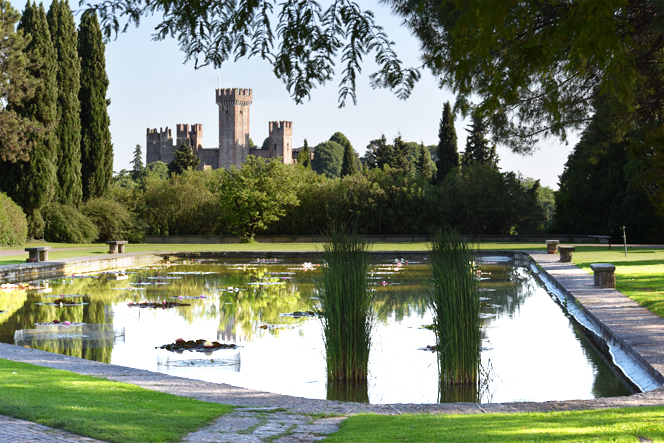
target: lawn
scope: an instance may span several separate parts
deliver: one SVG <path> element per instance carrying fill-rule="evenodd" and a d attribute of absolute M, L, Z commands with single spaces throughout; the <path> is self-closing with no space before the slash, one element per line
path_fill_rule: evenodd
<path fill-rule="evenodd" d="M 633 408 L 564 412 L 514 414 L 432 415 L 428 414 L 392 416 L 360 415 L 352 417 L 342 423 L 339 432 L 332 435 L 324 441 L 331 443 L 370 442 L 446 442 L 470 443 L 527 442 L 664 442 L 664 407 L 652 407 L 650 408 Z"/>
<path fill-rule="evenodd" d="M 198 252 L 221 251 L 262 252 L 322 251 L 322 243 L 264 243 L 255 242 L 246 244 L 239 243 L 225 244 L 130 244 L 126 246 L 125 252 Z M 104 244 L 71 244 L 35 242 L 28 246 L 51 246 L 53 250 L 49 251 L 49 261 L 56 261 L 60 259 L 87 256 L 104 256 L 108 254 L 108 246 Z M 372 249 L 376 251 L 425 251 L 429 248 L 427 242 L 410 242 L 388 243 L 374 243 Z M 523 243 L 482 243 L 477 246 L 481 249 L 496 249 L 511 250 L 518 249 L 527 250 L 540 249 L 544 250 L 545 246 L 541 244 Z M 8 256 L 0 256 L 0 265 L 7 265 L 24 263 L 28 252 L 21 252 L 20 254 Z M 24 248 L 0 248 L 0 250 L 12 250 Z"/>
<path fill-rule="evenodd" d="M 577 247 L 574 253 L 574 261 L 576 265 L 588 272 L 592 272 L 590 268 L 590 263 L 613 263 L 616 267 L 616 289 L 658 315 L 664 318 L 664 249 L 640 248 L 629 248 L 626 257 L 622 248 L 615 248 L 611 249 L 598 247 Z"/>
<path fill-rule="evenodd" d="M 166 442 L 179 441 L 186 435 L 206 425 L 218 417 L 234 409 L 230 406 L 205 402 L 144 389 L 136 386 L 69 372 L 0 359 L 0 414 L 11 416 L 32 421 L 55 428 L 111 442 Z"/>

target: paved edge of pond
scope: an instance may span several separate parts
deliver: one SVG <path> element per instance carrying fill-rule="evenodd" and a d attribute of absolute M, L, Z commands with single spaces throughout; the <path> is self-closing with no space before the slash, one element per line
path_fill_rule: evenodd
<path fill-rule="evenodd" d="M 625 397 L 539 402 L 524 402 L 477 404 L 471 403 L 436 404 L 404 404 L 376 405 L 301 398 L 194 380 L 153 372 L 91 361 L 8 344 L 0 344 L 0 358 L 64 370 L 132 384 L 149 389 L 198 399 L 204 401 L 251 407 L 276 407 L 299 413 L 326 413 L 346 415 L 361 413 L 371 413 L 393 415 L 404 413 L 455 413 L 538 412 L 664 405 L 664 388 Z M 601 323 L 618 338 L 622 340 L 642 355 L 644 359 L 660 372 L 664 369 L 664 321 L 615 290 L 592 288 L 593 276 L 574 266 L 557 262 L 558 256 L 535 251 L 502 251 L 501 254 L 513 255 L 520 252 L 531 256 L 559 286 L 584 304 L 589 312 Z M 405 256 L 407 252 L 391 252 L 387 256 Z M 495 254 L 499 251 L 482 251 L 483 255 L 487 253 Z M 258 253 L 243 253 L 256 257 Z"/>

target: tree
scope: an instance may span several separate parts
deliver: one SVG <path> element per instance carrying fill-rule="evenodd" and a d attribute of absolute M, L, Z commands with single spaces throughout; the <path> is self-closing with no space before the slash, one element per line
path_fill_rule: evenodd
<path fill-rule="evenodd" d="M 375 147 L 375 163 L 377 168 L 383 168 L 384 165 L 391 165 L 394 160 L 394 149 L 392 145 L 388 145 L 384 134 L 382 134 L 380 139 L 375 140 L 369 143 Z"/>
<path fill-rule="evenodd" d="M 341 177 L 343 177 L 356 174 L 358 171 L 356 163 L 355 152 L 349 142 L 344 148 L 343 159 L 341 170 Z"/>
<path fill-rule="evenodd" d="M 178 175 L 183 173 L 184 171 L 197 169 L 199 167 L 200 161 L 199 157 L 194 154 L 192 149 L 189 146 L 187 142 L 185 142 L 177 148 L 174 154 L 175 156 L 174 160 L 168 164 L 168 169 L 171 175 Z"/>
<path fill-rule="evenodd" d="M 660 68 L 664 45 L 664 30 L 661 26 L 664 9 L 662 2 L 647 0 L 614 0 L 599 2 L 569 1 L 553 1 L 505 2 L 482 0 L 468 0 L 461 5 L 457 0 L 386 0 L 420 40 L 425 65 L 442 79 L 441 85 L 451 87 L 457 94 L 456 106 L 465 116 L 470 113 L 472 98 L 480 98 L 479 112 L 489 120 L 495 141 L 506 144 L 517 152 L 531 151 L 539 139 L 552 135 L 564 138 L 568 129 L 579 129 L 588 124 L 594 112 L 593 105 L 601 96 L 608 97 L 616 104 L 614 115 L 624 130 L 635 125 L 659 132 L 664 99 L 664 73 Z"/>
<path fill-rule="evenodd" d="M 463 155 L 462 164 L 467 165 L 474 163 L 487 165 L 498 170 L 497 164 L 499 160 L 496 152 L 496 148 L 495 144 L 490 147 L 490 143 L 486 138 L 486 128 L 479 114 L 475 113 L 472 118 L 472 125 L 469 129 L 469 134 L 467 138 L 465 151 Z"/>
<path fill-rule="evenodd" d="M 79 204 L 82 199 L 81 160 L 81 107 L 79 99 L 81 66 L 78 54 L 76 30 L 73 15 L 67 0 L 54 0 L 51 4 L 47 16 L 51 36 L 57 55 L 57 63 L 56 72 L 58 88 L 57 107 L 57 119 L 58 123 L 55 130 L 59 148 L 57 158 L 57 165 L 58 187 L 56 191 L 56 199 L 62 204 Z"/>
<path fill-rule="evenodd" d="M 555 196 L 555 211 L 550 231 L 560 233 L 597 234 L 608 235 L 622 233 L 621 227 L 626 225 L 629 241 L 659 243 L 664 241 L 664 219 L 661 214 L 657 214 L 656 207 L 648 199 L 646 194 L 635 181 L 639 178 L 634 172 L 635 163 L 630 154 L 628 142 L 622 141 L 613 134 L 615 130 L 612 120 L 603 120 L 602 110 L 584 132 L 579 142 L 569 156 L 563 172 L 560 176 L 559 189 Z"/>
<path fill-rule="evenodd" d="M 408 159 L 410 151 L 410 148 L 406 142 L 404 142 L 400 134 L 394 139 L 394 153 L 391 161 L 389 164 L 392 168 L 403 173 L 408 174 L 412 172 L 412 168 L 411 164 Z"/>
<path fill-rule="evenodd" d="M 459 166 L 459 157 L 457 145 L 457 137 L 454 124 L 454 115 L 451 111 L 450 103 L 446 102 L 444 106 L 443 112 L 439 127 L 438 159 L 437 164 L 437 181 L 441 183 L 452 168 Z"/>
<path fill-rule="evenodd" d="M 30 60 L 28 53 L 23 51 L 31 38 L 25 36 L 25 29 L 15 30 L 16 24 L 19 20 L 19 14 L 8 1 L 2 0 L 0 4 L 0 55 L 0 75 L 2 79 L 0 83 L 0 161 L 9 162 L 14 162 L 18 160 L 28 160 L 30 153 L 34 146 L 42 125 L 35 119 L 21 113 L 16 108 L 20 103 L 31 100 L 38 85 L 38 79 L 31 75 L 41 62 L 37 60 Z M 34 7 L 28 3 L 29 8 Z"/>
<path fill-rule="evenodd" d="M 433 173 L 432 163 L 429 152 L 422 142 L 419 150 L 419 157 L 418 161 L 416 165 L 416 169 L 419 175 L 426 180 L 429 181 L 432 179 Z"/>
<path fill-rule="evenodd" d="M 56 68 L 56 54 L 51 39 L 43 6 L 37 6 L 28 2 L 18 28 L 22 32 L 30 36 L 30 41 L 25 50 L 32 62 L 26 71 L 27 75 L 37 81 L 37 86 L 30 98 L 24 95 L 20 101 L 11 100 L 12 112 L 28 121 L 35 121 L 44 129 L 38 133 L 33 133 L 28 136 L 33 148 L 27 161 L 18 161 L 14 163 L 7 161 L 0 163 L 0 187 L 16 202 L 21 205 L 27 216 L 28 226 L 28 236 L 32 238 L 42 238 L 44 226 L 41 210 L 52 200 L 57 185 L 56 164 L 57 142 L 53 129 L 56 122 L 56 101 L 57 97 Z"/>
<path fill-rule="evenodd" d="M 393 44 L 375 21 L 372 11 L 362 11 L 357 3 L 349 0 L 335 0 L 324 10 L 316 0 L 287 0 L 279 3 L 278 22 L 272 23 L 274 1 L 241 2 L 222 0 L 213 2 L 189 3 L 184 7 L 176 0 L 154 2 L 147 0 L 109 0 L 93 6 L 99 14 L 106 38 L 125 30 L 130 23 L 138 26 L 143 15 L 163 14 L 163 21 L 157 25 L 155 38 L 160 40 L 177 35 L 186 60 L 195 60 L 195 66 L 213 65 L 216 69 L 229 60 L 233 62 L 240 57 L 259 56 L 272 64 L 275 75 L 285 83 L 293 99 L 298 103 L 309 97 L 312 89 L 333 79 L 337 55 L 344 65 L 339 92 L 339 106 L 343 107 L 348 98 L 356 102 L 356 79 L 361 70 L 361 63 L 365 55 L 373 53 L 379 70 L 371 76 L 373 85 L 393 88 L 401 98 L 407 98 L 421 74 L 418 69 L 405 69 L 392 48 Z"/>
<path fill-rule="evenodd" d="M 80 117 L 81 134 L 80 143 L 83 196 L 85 200 L 104 195 L 112 179 L 113 169 L 113 155 L 110 130 L 110 120 L 107 110 L 108 103 L 106 95 L 109 84 L 105 66 L 105 47 L 95 12 L 90 10 L 82 13 L 78 36 L 78 54 L 81 60 L 81 66 L 79 99 L 81 108 Z"/>
<path fill-rule="evenodd" d="M 298 164 L 302 165 L 304 168 L 311 169 L 311 155 L 308 144 L 307 140 L 305 138 L 304 143 L 304 145 L 301 151 L 298 155 Z"/>
<path fill-rule="evenodd" d="M 229 224 L 233 231 L 237 235 L 245 242 L 252 241 L 258 231 L 267 229 L 268 225 L 284 216 L 287 208 L 299 205 L 299 201 L 296 195 L 291 174 L 294 169 L 275 160 L 268 161 L 249 155 L 240 170 L 233 167 L 225 173 L 221 174 L 217 192 L 223 213 L 222 220 Z"/>
<path fill-rule="evenodd" d="M 142 173 L 144 169 L 144 165 L 142 159 L 142 150 L 141 145 L 137 144 L 134 151 L 132 161 L 130 162 L 133 166 L 132 169 L 132 173 L 134 180 L 138 179 L 138 178 Z"/>
<path fill-rule="evenodd" d="M 266 137 L 263 142 L 260 149 L 264 149 L 265 150 L 269 149 L 269 137 Z"/>
<path fill-rule="evenodd" d="M 312 165 L 312 169 L 319 174 L 323 174 L 330 178 L 338 178 L 341 173 L 341 168 L 343 160 L 344 151 L 344 147 L 333 141 L 328 141 L 318 144 L 315 148 L 315 156 Z"/>

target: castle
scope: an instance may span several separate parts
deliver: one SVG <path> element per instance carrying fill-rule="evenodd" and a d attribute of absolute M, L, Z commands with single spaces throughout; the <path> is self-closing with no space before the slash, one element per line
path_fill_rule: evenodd
<path fill-rule="evenodd" d="M 251 148 L 249 142 L 250 120 L 250 106 L 253 101 L 252 89 L 225 88 L 216 90 L 216 102 L 219 108 L 219 148 L 202 148 L 203 129 L 201 124 L 177 124 L 175 143 L 171 131 L 167 126 L 165 130 L 147 129 L 146 144 L 146 164 L 158 161 L 168 163 L 174 160 L 174 151 L 186 142 L 201 161 L 201 169 L 229 168 L 234 165 L 239 168 L 249 155 L 271 159 L 281 157 L 286 164 L 296 163 L 299 149 L 294 149 L 292 140 L 293 128 L 291 121 L 269 121 L 269 141 L 267 149 Z"/>

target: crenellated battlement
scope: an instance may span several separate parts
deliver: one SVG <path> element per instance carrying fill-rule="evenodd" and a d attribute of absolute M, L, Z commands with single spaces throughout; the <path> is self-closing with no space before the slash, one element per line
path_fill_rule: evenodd
<path fill-rule="evenodd" d="M 253 101 L 253 96 L 252 89 L 226 88 L 216 89 L 216 103 L 218 104 L 228 102 L 239 102 L 251 104 Z"/>
<path fill-rule="evenodd" d="M 294 124 L 290 121 L 270 121 L 269 124 L 269 132 L 272 133 L 283 135 L 284 133 L 288 134 L 290 132 L 292 135 L 292 126 Z"/>

